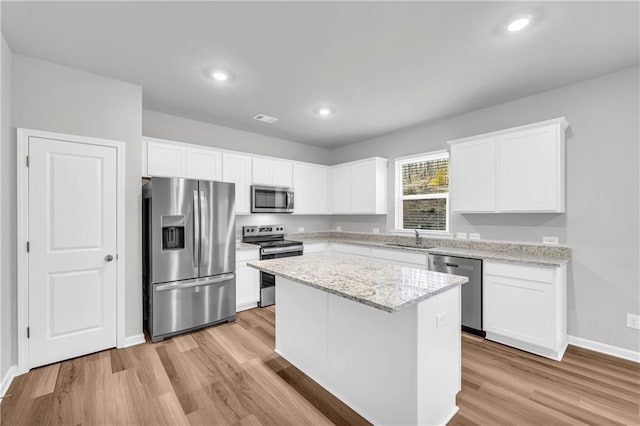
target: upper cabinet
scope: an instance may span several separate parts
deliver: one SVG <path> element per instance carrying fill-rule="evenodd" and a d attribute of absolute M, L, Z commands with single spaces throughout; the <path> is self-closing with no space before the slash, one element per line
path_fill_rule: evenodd
<path fill-rule="evenodd" d="M 262 157 L 253 157 L 252 176 L 252 183 L 258 185 L 267 185 L 287 187 L 293 187 L 293 162 Z"/>
<path fill-rule="evenodd" d="M 176 177 L 209 180 L 222 180 L 222 152 L 211 148 L 200 148 L 189 145 L 156 140 L 146 139 L 142 149 L 146 148 L 146 157 L 143 153 L 143 169 L 142 174 L 148 176 Z M 144 160 L 146 158 L 146 165 Z"/>
<path fill-rule="evenodd" d="M 294 214 L 328 214 L 328 174 L 329 168 L 326 166 L 317 165 L 306 163 L 294 163 L 293 168 L 293 184 L 295 195 Z"/>
<path fill-rule="evenodd" d="M 359 161 L 338 165 L 331 168 L 331 198 L 331 213 L 336 214 L 387 214 L 387 172 L 388 160 L 376 157 Z"/>
<path fill-rule="evenodd" d="M 450 194 L 452 210 L 461 213 L 534 212 L 565 212 L 565 130 L 569 126 L 565 118 L 547 121 L 449 142 L 451 148 L 450 163 Z"/>
<path fill-rule="evenodd" d="M 223 173 L 222 180 L 226 182 L 231 182 L 236 184 L 236 214 L 250 214 L 250 194 L 252 159 L 251 156 L 227 152 L 223 152 Z"/>

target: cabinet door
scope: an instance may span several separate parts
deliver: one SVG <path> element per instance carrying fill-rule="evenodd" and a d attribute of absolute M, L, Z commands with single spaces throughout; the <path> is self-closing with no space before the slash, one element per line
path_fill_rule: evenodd
<path fill-rule="evenodd" d="M 251 174 L 251 166 L 252 160 L 250 156 L 224 152 L 223 157 L 223 176 L 222 180 L 226 182 L 232 182 L 236 184 L 236 214 L 250 214 L 250 196 Z"/>
<path fill-rule="evenodd" d="M 256 306 L 260 298 L 259 291 L 259 271 L 246 265 L 246 263 L 238 263 L 236 266 L 236 311 L 251 308 Z"/>
<path fill-rule="evenodd" d="M 560 182 L 560 168 L 559 164 L 560 148 L 557 133 L 557 126 L 551 126 L 517 132 L 499 137 L 500 161 L 500 210 L 505 212 L 512 211 L 558 211 L 562 209 L 558 202 Z"/>
<path fill-rule="evenodd" d="M 212 149 L 205 149 L 187 148 L 187 177 L 194 179 L 211 180 L 218 181 L 222 180 L 222 152 Z"/>
<path fill-rule="evenodd" d="M 148 142 L 147 147 L 147 171 L 149 176 L 179 177 L 183 178 L 187 177 L 187 167 L 186 148 L 182 146 L 153 142 Z"/>
<path fill-rule="evenodd" d="M 297 163 L 293 166 L 295 198 L 294 214 L 326 214 L 328 210 L 327 205 L 327 168 L 308 164 L 301 164 Z"/>
<path fill-rule="evenodd" d="M 351 166 L 338 166 L 331 169 L 331 192 L 332 212 L 335 214 L 347 214 L 351 213 Z"/>
<path fill-rule="evenodd" d="M 376 207 L 376 180 L 375 169 L 376 165 L 374 159 L 369 161 L 358 163 L 351 165 L 351 213 L 375 213 Z"/>
<path fill-rule="evenodd" d="M 252 162 L 252 180 L 253 184 L 264 185 L 273 185 L 273 175 L 272 160 L 258 157 L 253 157 Z"/>
<path fill-rule="evenodd" d="M 418 267 L 426 269 L 427 265 L 427 256 L 428 255 L 401 249 L 393 249 L 371 248 L 371 257 L 373 258 L 385 260 L 397 264 L 402 264 L 414 267 Z"/>
<path fill-rule="evenodd" d="M 484 327 L 487 332 L 507 337 L 546 348 L 554 349 L 554 283 L 531 281 L 518 278 L 485 274 L 483 279 L 484 297 Z"/>
<path fill-rule="evenodd" d="M 285 161 L 272 160 L 272 184 L 276 186 L 289 187 L 293 187 L 293 163 Z"/>
<path fill-rule="evenodd" d="M 371 249 L 369 247 L 350 244 L 334 243 L 330 243 L 330 249 L 331 253 L 342 254 L 363 257 L 370 257 L 370 253 Z"/>
<path fill-rule="evenodd" d="M 496 208 L 496 178 L 495 174 L 496 164 L 495 140 L 492 138 L 457 144 L 451 146 L 450 165 L 451 191 L 450 195 L 452 210 L 458 212 L 494 212 Z"/>

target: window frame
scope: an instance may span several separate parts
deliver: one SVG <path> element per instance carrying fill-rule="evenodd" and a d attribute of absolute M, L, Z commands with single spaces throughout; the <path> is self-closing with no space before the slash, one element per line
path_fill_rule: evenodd
<path fill-rule="evenodd" d="M 450 235 L 450 205 L 449 200 L 450 192 L 435 194 L 403 195 L 402 180 L 402 166 L 406 164 L 436 160 L 445 158 L 449 160 L 449 150 L 440 150 L 419 154 L 396 158 L 395 161 L 395 192 L 394 196 L 395 200 L 395 233 L 405 233 L 414 232 L 416 229 L 407 229 L 403 228 L 403 200 L 439 199 L 444 198 L 446 203 L 446 207 L 445 230 L 432 230 L 418 229 L 419 234 L 431 234 L 439 236 L 445 236 Z"/>

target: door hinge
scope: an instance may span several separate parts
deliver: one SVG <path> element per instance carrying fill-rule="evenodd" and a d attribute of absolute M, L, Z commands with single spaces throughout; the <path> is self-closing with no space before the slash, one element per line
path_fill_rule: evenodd
<path fill-rule="evenodd" d="M 28 254 L 30 251 L 30 243 L 28 240 L 26 243 L 26 250 Z"/>
<path fill-rule="evenodd" d="M 30 157 L 28 156 L 26 156 L 26 167 L 29 167 L 30 163 Z"/>
<path fill-rule="evenodd" d="M 30 338 L 30 327 L 27 327 L 27 338 Z"/>

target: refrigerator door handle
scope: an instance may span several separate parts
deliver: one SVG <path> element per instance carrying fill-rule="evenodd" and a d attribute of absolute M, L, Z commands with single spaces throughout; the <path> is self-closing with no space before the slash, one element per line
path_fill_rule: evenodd
<path fill-rule="evenodd" d="M 157 285 L 153 288 L 157 291 L 165 291 L 177 289 L 182 289 L 200 286 L 210 285 L 230 280 L 234 278 L 236 274 L 232 273 L 218 276 L 213 278 L 201 279 L 189 280 L 185 282 L 179 283 L 173 283 L 167 284 Z"/>
<path fill-rule="evenodd" d="M 201 264 L 207 259 L 209 258 L 209 251 L 210 239 L 208 235 L 207 222 L 209 222 L 205 219 L 209 216 L 207 198 L 206 200 L 205 191 L 199 191 L 200 201 L 200 235 L 200 240 L 199 263 Z"/>
<path fill-rule="evenodd" d="M 199 266 L 201 234 L 200 233 L 200 208 L 199 191 L 193 191 L 193 220 L 194 224 L 193 251 L 193 266 L 197 268 Z"/>

